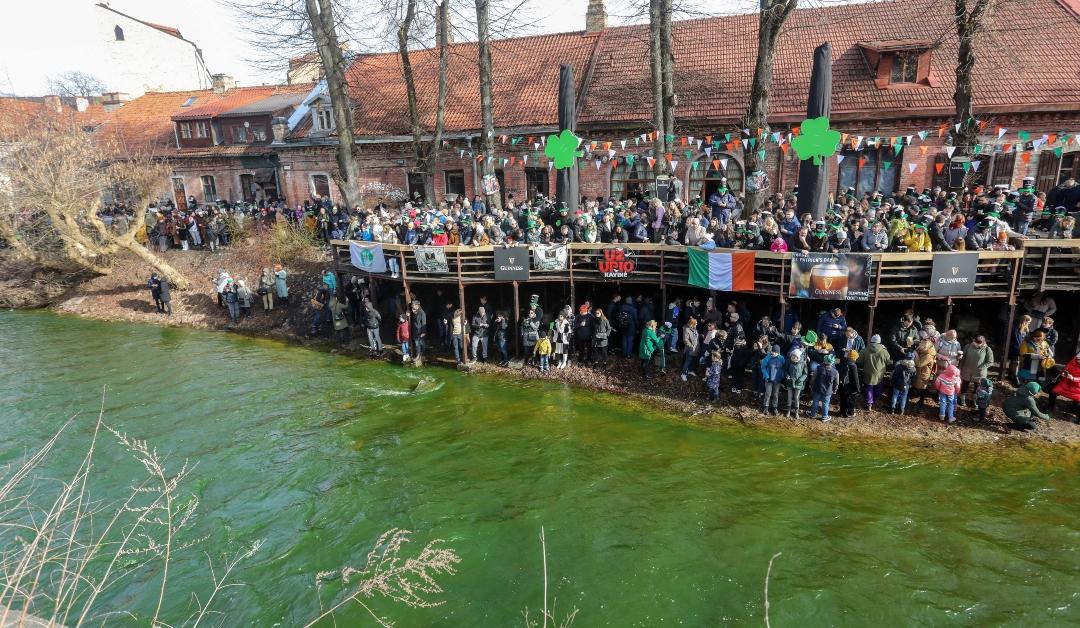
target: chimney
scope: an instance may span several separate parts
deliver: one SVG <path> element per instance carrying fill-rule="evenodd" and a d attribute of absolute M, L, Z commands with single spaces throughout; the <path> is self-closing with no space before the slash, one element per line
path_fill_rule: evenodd
<path fill-rule="evenodd" d="M 212 88 L 215 94 L 223 94 L 237 86 L 235 80 L 231 75 L 223 74 L 214 74 L 211 76 L 212 82 Z"/>
<path fill-rule="evenodd" d="M 454 42 L 452 29 L 446 3 L 444 2 L 436 5 L 436 31 L 435 46 L 438 47 L 442 41 L 443 32 L 445 31 L 446 42 L 449 44 Z"/>
<path fill-rule="evenodd" d="M 54 113 L 62 113 L 62 105 L 60 97 L 57 95 L 47 95 L 42 98 L 42 102 L 48 110 Z"/>
<path fill-rule="evenodd" d="M 102 104 L 106 112 L 107 111 L 112 111 L 120 107 L 129 100 L 128 94 L 119 92 L 109 92 L 102 94 Z"/>
<path fill-rule="evenodd" d="M 271 144 L 278 145 L 284 144 L 286 136 L 289 130 L 288 122 L 286 118 L 282 117 L 274 117 L 271 122 L 273 138 Z"/>
<path fill-rule="evenodd" d="M 586 32 L 598 32 L 604 30 L 607 25 L 607 16 L 603 0 L 589 0 L 586 15 Z"/>

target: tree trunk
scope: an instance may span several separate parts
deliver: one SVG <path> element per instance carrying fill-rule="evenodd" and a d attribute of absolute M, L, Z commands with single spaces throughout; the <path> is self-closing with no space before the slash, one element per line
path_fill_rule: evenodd
<path fill-rule="evenodd" d="M 492 99 L 492 68 L 489 33 L 489 0 L 475 0 L 477 20 L 480 94 L 482 113 L 482 136 L 480 146 L 483 153 L 482 166 L 482 174 L 486 177 L 495 175 L 495 144 Z M 485 196 L 487 207 L 501 209 L 501 200 L 499 192 Z"/>
<path fill-rule="evenodd" d="M 331 0 L 305 0 L 305 6 L 313 37 L 322 62 L 333 109 L 338 140 L 336 156 L 339 171 L 336 181 L 349 209 L 361 206 L 362 200 L 359 190 L 359 169 L 353 133 L 354 128 L 351 102 L 345 77 L 347 66 L 337 36 Z"/>
<path fill-rule="evenodd" d="M 666 124 L 664 90 L 664 64 L 663 59 L 662 28 L 661 24 L 664 0 L 650 0 L 649 5 L 650 20 L 649 25 L 651 84 L 653 95 L 653 122 L 655 137 L 653 144 L 654 156 L 653 172 L 657 175 L 667 173 L 667 164 L 665 155 L 668 151 L 666 133 Z"/>
<path fill-rule="evenodd" d="M 771 133 L 768 123 L 769 101 L 771 93 L 773 64 L 780 31 L 787 19 L 797 6 L 797 0 L 760 0 L 757 56 L 751 88 L 751 94 L 746 113 L 743 120 L 743 128 L 750 129 L 753 134 L 760 127 L 764 138 Z M 745 192 L 746 213 L 759 209 L 766 195 L 763 191 L 753 193 Z M 758 158 L 757 151 L 751 151 L 745 158 L 745 171 L 747 176 L 756 171 L 764 168 L 764 163 Z"/>
<path fill-rule="evenodd" d="M 436 203 L 435 174 L 442 142 L 448 86 L 447 81 L 448 55 L 448 21 L 446 17 L 448 0 L 436 7 L 436 20 L 444 26 L 436 28 L 438 39 L 435 44 L 439 49 L 439 82 L 436 107 L 435 127 L 429 142 L 423 141 L 423 130 L 415 84 L 415 79 L 408 48 L 411 29 L 415 19 L 417 0 L 408 0 L 406 12 L 398 31 L 398 45 L 406 87 L 416 171 L 421 175 L 424 183 L 426 201 Z"/>
<path fill-rule="evenodd" d="M 667 152 L 673 151 L 673 145 L 669 138 L 674 137 L 675 133 L 675 116 L 676 96 L 674 88 L 674 63 L 672 29 L 672 0 L 660 0 L 661 7 L 660 41 L 660 50 L 663 103 L 663 113 L 665 141 Z"/>
<path fill-rule="evenodd" d="M 955 112 L 954 125 L 950 131 L 953 146 L 957 147 L 956 154 L 965 155 L 970 154 L 971 147 L 978 143 L 978 130 L 973 113 L 974 98 L 973 87 L 973 75 L 976 59 L 974 40 L 983 27 L 983 18 L 992 7 L 994 0 L 955 0 L 955 20 L 958 38 L 958 54 L 955 72 L 956 80 L 954 95 Z M 960 125 L 958 130 L 955 124 Z"/>

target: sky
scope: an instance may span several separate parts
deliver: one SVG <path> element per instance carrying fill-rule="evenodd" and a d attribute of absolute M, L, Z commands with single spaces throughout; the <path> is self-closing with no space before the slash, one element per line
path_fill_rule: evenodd
<path fill-rule="evenodd" d="M 47 78 L 71 70 L 91 71 L 95 61 L 86 57 L 86 48 L 80 44 L 89 34 L 89 25 L 94 23 L 97 0 L 6 0 L 3 8 L 4 18 L 0 33 L 0 93 L 23 95 L 41 95 L 46 93 Z M 261 72 L 245 60 L 256 58 L 257 53 L 236 25 L 236 17 L 216 0 L 108 0 L 112 8 L 142 20 L 174 27 L 203 50 L 210 72 L 232 74 L 241 86 L 284 82 L 285 76 Z M 582 30 L 588 0 L 532 0 L 534 29 L 536 33 Z M 709 10 L 726 12 L 744 9 L 753 4 L 752 0 L 709 0 Z M 609 15 L 626 11 L 616 3 L 627 0 L 607 0 Z M 617 23 L 621 21 L 616 15 L 608 23 Z"/>

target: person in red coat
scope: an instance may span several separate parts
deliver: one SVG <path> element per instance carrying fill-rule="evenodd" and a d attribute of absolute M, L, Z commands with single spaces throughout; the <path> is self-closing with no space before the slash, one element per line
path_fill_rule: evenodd
<path fill-rule="evenodd" d="M 1080 352 L 1067 363 L 1059 381 L 1051 390 L 1050 395 L 1051 408 L 1058 397 L 1063 397 L 1074 401 L 1074 411 L 1076 408 L 1075 404 L 1080 404 Z"/>

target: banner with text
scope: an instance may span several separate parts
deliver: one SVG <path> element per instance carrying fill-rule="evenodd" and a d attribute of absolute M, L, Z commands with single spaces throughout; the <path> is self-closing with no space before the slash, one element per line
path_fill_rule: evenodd
<path fill-rule="evenodd" d="M 558 271 L 567 269 L 567 246 L 564 244 L 554 244 L 552 245 L 534 245 L 532 248 L 532 269 L 536 271 Z"/>
<path fill-rule="evenodd" d="M 872 256 L 868 254 L 792 253 L 789 298 L 799 298 L 865 301 L 869 299 L 872 270 Z"/>
<path fill-rule="evenodd" d="M 419 272 L 438 273 L 449 273 L 449 267 L 445 252 L 442 247 L 424 246 L 416 246 L 414 250 L 414 254 Z"/>
<path fill-rule="evenodd" d="M 530 277 L 530 256 L 528 247 L 515 247 L 503 248 L 497 247 L 493 249 L 494 255 L 494 278 L 498 281 L 527 281 Z"/>
<path fill-rule="evenodd" d="M 935 253 L 934 255 L 929 296 L 933 297 L 970 295 L 974 294 L 979 256 L 979 252 L 952 252 L 950 253 Z"/>
<path fill-rule="evenodd" d="M 381 244 L 366 244 L 354 242 L 349 242 L 351 264 L 361 270 L 371 273 L 382 273 L 386 272 L 386 265 Z"/>

